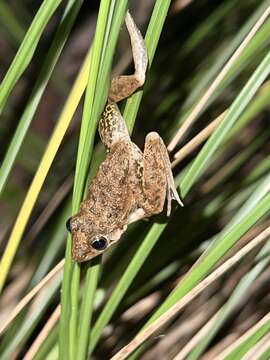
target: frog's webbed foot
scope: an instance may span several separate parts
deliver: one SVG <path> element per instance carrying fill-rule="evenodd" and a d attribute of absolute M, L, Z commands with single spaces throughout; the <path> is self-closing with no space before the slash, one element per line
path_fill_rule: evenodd
<path fill-rule="evenodd" d="M 132 52 L 134 61 L 135 71 L 133 75 L 128 75 L 118 76 L 112 79 L 111 84 L 109 95 L 109 102 L 118 102 L 134 93 L 137 89 L 143 85 L 145 80 L 145 75 L 148 61 L 147 57 L 147 53 L 145 45 L 143 38 L 132 17 L 128 11 L 126 16 L 125 21 L 129 34 L 131 42 Z"/>
<path fill-rule="evenodd" d="M 143 177 L 143 182 L 144 202 L 141 206 L 146 212 L 148 216 L 159 213 L 163 210 L 165 199 L 167 196 L 167 216 L 169 216 L 171 212 L 171 203 L 174 198 L 181 206 L 183 206 L 174 184 L 174 182 L 169 156 L 165 144 L 157 132 L 151 132 L 146 137 L 144 150 Z"/>

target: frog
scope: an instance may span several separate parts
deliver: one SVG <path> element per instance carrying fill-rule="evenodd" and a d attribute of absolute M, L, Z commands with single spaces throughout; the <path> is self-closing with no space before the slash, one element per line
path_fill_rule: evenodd
<path fill-rule="evenodd" d="M 144 40 L 131 15 L 128 10 L 125 18 L 125 22 L 130 38 L 135 71 L 132 75 L 122 75 L 114 77 L 111 81 L 107 103 L 99 121 L 98 130 L 101 140 L 107 151 L 107 155 L 99 167 L 95 176 L 90 184 L 86 198 L 81 203 L 78 213 L 72 216 L 67 222 L 67 227 L 72 236 L 72 259 L 76 262 L 82 262 L 90 260 L 100 255 L 114 244 L 118 242 L 127 229 L 128 225 L 142 219 L 151 217 L 162 212 L 167 198 L 167 216 L 170 216 L 172 200 L 176 200 L 179 205 L 184 206 L 175 187 L 168 150 L 158 132 L 150 132 L 146 137 L 143 151 L 131 140 L 127 126 L 119 110 L 117 103 L 131 95 L 144 84 L 148 63 L 148 58 Z"/>

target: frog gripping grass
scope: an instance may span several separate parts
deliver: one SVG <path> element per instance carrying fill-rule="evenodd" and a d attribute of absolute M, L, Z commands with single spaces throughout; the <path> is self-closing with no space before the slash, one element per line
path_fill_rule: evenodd
<path fill-rule="evenodd" d="M 144 153 L 131 140 L 127 128 L 116 103 L 129 96 L 144 84 L 147 65 L 147 54 L 144 41 L 130 14 L 127 13 L 125 21 L 130 36 L 135 68 L 134 74 L 126 76 L 118 76 L 112 80 L 107 104 L 104 110 L 99 123 L 99 133 L 101 140 L 108 152 L 106 158 L 101 164 L 95 177 L 90 184 L 86 199 L 80 205 L 79 212 L 70 218 L 67 223 L 67 227 L 72 235 L 72 257 L 74 261 L 80 262 L 89 260 L 101 254 L 109 247 L 120 239 L 130 223 L 162 212 L 167 197 L 167 213 L 169 217 L 171 210 L 171 200 L 175 200 L 182 206 L 181 200 L 175 188 L 170 161 L 166 147 L 158 133 L 152 132 L 146 135 Z"/>

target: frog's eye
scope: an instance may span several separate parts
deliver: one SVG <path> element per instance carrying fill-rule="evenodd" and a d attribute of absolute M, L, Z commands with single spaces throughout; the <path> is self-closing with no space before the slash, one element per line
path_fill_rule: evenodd
<path fill-rule="evenodd" d="M 70 217 L 66 222 L 66 226 L 67 230 L 71 233 L 71 225 L 72 217 Z"/>
<path fill-rule="evenodd" d="M 108 241 L 105 237 L 101 236 L 100 237 L 96 237 L 91 243 L 91 246 L 96 250 L 100 251 L 106 249 L 108 245 Z"/>

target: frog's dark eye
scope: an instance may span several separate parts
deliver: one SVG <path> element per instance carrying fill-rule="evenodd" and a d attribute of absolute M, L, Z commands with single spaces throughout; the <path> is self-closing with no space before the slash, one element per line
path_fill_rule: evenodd
<path fill-rule="evenodd" d="M 71 232 L 71 225 L 72 217 L 70 217 L 66 222 L 66 227 L 69 232 Z"/>
<path fill-rule="evenodd" d="M 101 236 L 97 238 L 96 238 L 91 242 L 91 246 L 96 250 L 100 251 L 106 249 L 108 245 L 108 242 L 106 238 L 102 236 Z"/>

